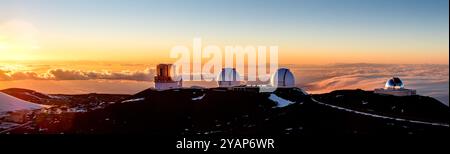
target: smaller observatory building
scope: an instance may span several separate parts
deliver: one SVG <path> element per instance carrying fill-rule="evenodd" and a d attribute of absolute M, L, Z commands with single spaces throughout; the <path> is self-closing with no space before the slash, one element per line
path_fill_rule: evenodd
<path fill-rule="evenodd" d="M 295 87 L 295 79 L 293 74 L 289 69 L 285 68 L 280 68 L 273 74 L 272 75 L 270 81 L 272 87 L 283 88 L 290 88 Z"/>
<path fill-rule="evenodd" d="M 156 68 L 157 75 L 154 78 L 155 85 L 155 89 L 160 90 L 172 89 L 181 88 L 182 86 L 182 80 L 176 81 L 175 79 L 174 81 L 175 74 L 175 70 L 172 64 L 158 64 Z"/>
<path fill-rule="evenodd" d="M 398 77 L 394 77 L 392 78 L 387 80 L 384 88 L 375 89 L 374 92 L 374 93 L 391 95 L 398 96 L 405 96 L 416 95 L 416 90 L 404 88 L 404 84 L 402 80 Z"/>
<path fill-rule="evenodd" d="M 239 75 L 235 68 L 223 68 L 217 77 L 217 82 L 219 87 L 229 87 L 240 86 L 241 84 L 241 80 Z"/>

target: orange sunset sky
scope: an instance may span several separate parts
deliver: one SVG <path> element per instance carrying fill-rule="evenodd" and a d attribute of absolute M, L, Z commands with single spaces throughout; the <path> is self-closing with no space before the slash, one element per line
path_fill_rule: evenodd
<path fill-rule="evenodd" d="M 175 45 L 191 45 L 193 37 L 202 37 L 204 45 L 217 45 L 221 47 L 228 45 L 278 45 L 280 53 L 279 58 L 280 63 L 289 64 L 369 63 L 427 63 L 448 64 L 449 51 L 448 8 L 446 0 L 429 1 L 406 1 L 402 0 L 386 1 L 360 1 L 346 0 L 339 2 L 323 0 L 317 1 L 269 1 L 265 2 L 251 1 L 204 1 L 200 0 L 180 1 L 138 1 L 134 2 L 110 1 L 54 1 L 36 0 L 30 1 L 22 0 L 16 1 L 2 0 L 0 19 L 0 61 L 78 61 L 82 60 L 95 61 L 114 61 L 148 63 L 170 62 L 169 51 Z"/>

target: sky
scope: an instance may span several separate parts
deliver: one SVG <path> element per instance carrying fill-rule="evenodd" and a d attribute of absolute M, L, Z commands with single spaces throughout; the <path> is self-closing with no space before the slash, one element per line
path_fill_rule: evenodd
<path fill-rule="evenodd" d="M 249 0 L 245 1 L 231 0 L 139 0 L 132 1 L 111 0 L 0 0 L 0 61 L 41 61 L 45 60 L 56 61 L 128 61 L 154 63 L 175 61 L 169 57 L 169 50 L 176 45 L 191 45 L 194 37 L 202 37 L 203 43 L 223 47 L 227 45 L 279 45 L 279 62 L 285 64 L 374 63 L 399 63 L 418 64 L 429 63 L 448 64 L 449 46 L 449 17 L 448 0 L 332 0 Z"/>

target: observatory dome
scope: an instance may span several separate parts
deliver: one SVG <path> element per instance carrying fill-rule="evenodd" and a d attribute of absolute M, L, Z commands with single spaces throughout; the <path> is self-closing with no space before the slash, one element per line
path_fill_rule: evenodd
<path fill-rule="evenodd" d="M 295 79 L 293 74 L 289 69 L 285 68 L 280 68 L 272 75 L 271 80 L 271 85 L 275 87 L 295 87 Z"/>
<path fill-rule="evenodd" d="M 157 73 L 155 77 L 154 76 L 155 88 L 158 90 L 163 90 L 181 88 L 182 86 L 182 80 L 174 80 L 174 78 L 177 78 L 174 67 L 174 65 L 170 64 L 159 64 L 156 69 L 157 71 Z"/>
<path fill-rule="evenodd" d="M 404 85 L 401 79 L 397 77 L 394 77 L 388 80 L 387 81 L 385 85 L 385 89 L 403 89 L 404 87 Z"/>
<path fill-rule="evenodd" d="M 217 80 L 219 87 L 228 87 L 239 86 L 241 80 L 239 75 L 235 68 L 223 68 L 221 72 L 219 74 L 217 78 Z"/>

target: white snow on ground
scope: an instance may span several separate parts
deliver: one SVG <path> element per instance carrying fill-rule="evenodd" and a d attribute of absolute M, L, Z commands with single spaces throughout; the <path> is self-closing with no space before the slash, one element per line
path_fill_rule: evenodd
<path fill-rule="evenodd" d="M 193 100 L 199 100 L 203 99 L 206 94 L 202 94 L 204 95 L 197 97 L 191 99 Z"/>
<path fill-rule="evenodd" d="M 71 108 L 66 111 L 68 112 L 87 112 L 87 110 L 79 107 L 74 107 L 76 108 Z"/>
<path fill-rule="evenodd" d="M 38 99 L 40 100 L 41 98 L 32 94 L 28 93 L 30 92 L 25 92 L 24 94 Z"/>
<path fill-rule="evenodd" d="M 31 121 L 29 121 L 23 124 L 14 124 L 10 123 L 12 124 L 7 124 L 7 126 L 11 127 L 6 129 L 5 130 L 1 130 L 0 133 L 1 134 L 8 133 L 8 132 L 18 128 L 24 127 L 28 126 L 34 122 Z"/>
<path fill-rule="evenodd" d="M 339 110 L 343 110 L 349 112 L 351 112 L 357 114 L 373 117 L 378 118 L 393 120 L 400 121 L 415 123 L 420 124 L 424 124 L 438 126 L 450 127 L 449 124 L 442 123 L 424 122 L 425 121 L 410 120 L 399 118 L 397 118 L 385 116 L 374 114 L 363 112 L 353 110 L 337 106 L 324 103 L 318 101 L 314 99 L 311 99 L 315 102 L 321 105 L 322 105 L 334 108 Z"/>
<path fill-rule="evenodd" d="M 146 99 L 144 98 L 137 98 L 135 99 L 131 99 L 122 101 L 121 103 L 134 102 L 138 101 L 142 101 Z"/>
<path fill-rule="evenodd" d="M 291 104 L 292 104 L 296 103 L 282 98 L 274 94 L 271 94 L 269 97 L 269 99 L 277 103 L 277 107 L 283 107 L 287 106 Z"/>
<path fill-rule="evenodd" d="M 67 97 L 61 96 L 60 96 L 49 94 L 39 93 L 53 99 L 64 99 Z M 38 99 L 42 99 L 42 98 L 28 92 L 25 92 L 24 94 L 29 96 L 34 97 Z"/>
<path fill-rule="evenodd" d="M 20 125 L 20 124 L 8 122 L 1 122 L 0 125 L 0 130 L 9 129 Z"/>
<path fill-rule="evenodd" d="M 63 96 L 58 96 L 49 94 L 39 93 L 53 99 L 62 99 L 66 97 Z M 42 99 L 42 98 L 31 93 L 27 92 L 24 93 L 24 94 L 38 99 Z"/>
<path fill-rule="evenodd" d="M 53 99 L 65 99 L 66 97 L 65 96 L 61 96 L 49 94 L 43 94 Z"/>
<path fill-rule="evenodd" d="M 0 113 L 3 112 L 13 111 L 24 110 L 32 110 L 44 108 L 49 107 L 49 106 L 37 104 L 22 100 L 4 93 L 2 92 L 0 92 Z"/>

